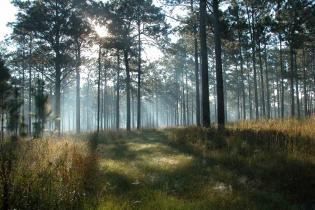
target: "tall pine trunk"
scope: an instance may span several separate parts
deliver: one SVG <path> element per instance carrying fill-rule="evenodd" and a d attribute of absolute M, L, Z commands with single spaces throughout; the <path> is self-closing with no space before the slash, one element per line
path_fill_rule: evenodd
<path fill-rule="evenodd" d="M 304 116 L 307 116 L 308 114 L 308 108 L 307 104 L 308 102 L 307 85 L 307 76 L 306 72 L 305 55 L 305 49 L 303 48 L 302 60 L 303 64 L 302 63 L 303 67 L 303 87 L 304 103 Z"/>
<path fill-rule="evenodd" d="M 31 135 L 32 133 L 32 121 L 31 117 L 32 107 L 32 75 L 32 37 L 30 37 L 29 48 L 29 61 L 28 65 L 29 69 L 29 86 L 28 103 L 28 134 Z"/>
<path fill-rule="evenodd" d="M 248 22 L 250 26 L 250 35 L 251 39 L 252 57 L 252 62 L 254 74 L 254 94 L 255 112 L 256 120 L 259 119 L 259 114 L 258 99 L 257 78 L 256 59 L 256 45 L 255 40 L 254 21 L 254 17 L 253 10 L 250 15 L 249 12 L 248 5 L 246 5 L 247 14 L 248 18 Z M 252 21 L 250 21 L 250 16 L 251 18 Z"/>
<path fill-rule="evenodd" d="M 281 35 L 279 35 L 280 45 L 279 53 L 280 55 L 280 65 L 281 87 L 281 117 L 283 120 L 284 116 L 284 75 L 283 62 L 282 45 L 282 40 Z"/>
<path fill-rule="evenodd" d="M 270 93 L 269 77 L 268 66 L 268 62 L 267 47 L 265 42 L 264 49 L 265 65 L 265 71 L 266 87 L 266 99 L 267 97 L 266 106 L 267 118 L 269 119 L 271 116 L 271 110 Z"/>
<path fill-rule="evenodd" d="M 60 50 L 61 52 L 60 45 L 60 34 L 58 33 L 57 32 L 55 40 L 55 44 L 54 48 L 56 56 L 55 59 L 55 113 L 56 117 L 55 124 L 55 128 L 57 131 L 58 135 L 60 135 L 61 123 L 61 117 L 60 113 L 61 109 L 60 110 L 61 104 L 61 61 L 61 55 Z"/>
<path fill-rule="evenodd" d="M 200 48 L 201 60 L 201 64 L 202 94 L 202 123 L 204 127 L 209 127 L 210 125 L 209 95 L 208 66 L 207 40 L 206 42 L 207 37 L 206 28 L 206 18 L 207 14 L 206 10 L 207 6 L 207 0 L 200 0 L 200 15 L 199 19 L 200 23 Z"/>
<path fill-rule="evenodd" d="M 294 50 L 292 46 L 292 45 L 291 43 L 290 50 L 290 87 L 291 95 L 290 93 L 291 97 L 291 115 L 292 117 L 295 116 L 295 105 L 294 100 L 295 102 L 294 97 Z"/>
<path fill-rule="evenodd" d="M 252 113 L 253 115 L 252 106 L 252 94 L 251 89 L 252 91 L 250 76 L 250 71 L 247 71 L 246 78 L 247 76 L 248 85 L 248 89 L 247 87 L 248 93 L 248 100 L 249 114 L 249 118 L 250 120 L 253 119 Z M 250 60 L 246 59 L 246 63 L 247 69 L 250 69 L 250 66 L 249 61 Z"/>
<path fill-rule="evenodd" d="M 61 70 L 60 55 L 58 51 L 55 64 L 56 68 L 55 83 L 55 109 L 56 115 L 55 128 L 57 131 L 58 135 L 60 135 L 61 123 L 60 107 L 61 105 Z"/>
<path fill-rule="evenodd" d="M 299 92 L 299 86 L 298 81 L 299 83 L 298 79 L 299 81 L 298 74 L 298 67 L 297 63 L 296 52 L 294 54 L 294 67 L 295 73 L 294 71 L 295 83 L 296 96 L 297 106 L 297 115 L 299 119 L 300 117 L 300 107 Z"/>
<path fill-rule="evenodd" d="M 120 54 L 118 53 L 120 53 L 118 50 L 117 55 L 117 76 L 116 93 L 116 129 L 119 130 L 120 124 Z"/>
<path fill-rule="evenodd" d="M 80 133 L 80 68 L 79 70 L 81 63 L 81 50 L 78 42 L 77 40 L 77 44 L 76 61 L 76 133 Z"/>
<path fill-rule="evenodd" d="M 219 1 L 217 0 L 213 0 L 214 23 L 215 54 L 216 64 L 216 72 L 217 92 L 217 102 L 218 106 L 217 110 L 218 114 L 218 125 L 219 129 L 224 129 L 225 124 L 225 120 L 224 99 L 224 93 L 223 80 L 222 65 L 221 38 L 221 34 L 219 20 Z"/>
<path fill-rule="evenodd" d="M 246 98 L 245 89 L 245 85 L 244 83 L 246 79 L 245 78 L 244 68 L 244 64 L 242 52 L 242 41 L 241 36 L 242 38 L 242 33 L 240 29 L 240 27 L 238 24 L 238 32 L 237 30 L 238 35 L 239 49 L 239 54 L 240 64 L 241 76 L 242 82 L 241 80 L 242 92 L 242 96 L 243 114 L 242 112 L 244 121 L 246 118 Z M 237 6 L 237 21 L 239 25 L 239 11 Z"/>
<path fill-rule="evenodd" d="M 194 55 L 195 73 L 195 81 L 196 99 L 196 122 L 197 126 L 199 126 L 201 125 L 200 118 L 200 91 L 199 76 L 199 72 L 198 49 L 197 30 L 197 18 L 194 18 L 193 30 L 194 44 Z M 194 15 L 193 0 L 191 0 L 191 9 L 192 15 Z"/>
<path fill-rule="evenodd" d="M 265 97 L 265 88 L 264 84 L 263 69 L 262 59 L 261 52 L 261 45 L 259 41 L 258 44 L 258 53 L 257 51 L 259 59 L 260 76 L 261 90 L 261 98 L 262 112 L 262 116 L 265 117 L 266 115 Z"/>
<path fill-rule="evenodd" d="M 185 86 L 184 73 L 184 69 L 183 67 L 182 77 L 181 81 L 182 79 L 182 114 L 183 118 L 182 120 L 182 124 L 186 126 L 187 122 L 186 115 L 186 108 L 185 93 Z"/>
<path fill-rule="evenodd" d="M 129 60 L 128 55 L 129 57 L 128 49 L 124 49 L 124 59 L 126 71 L 126 86 L 127 108 L 127 113 L 126 128 L 129 133 L 131 130 L 131 121 L 130 98 L 130 75 Z"/>
<path fill-rule="evenodd" d="M 99 48 L 98 63 L 98 72 L 97 89 L 97 134 L 99 134 L 100 128 L 100 87 L 101 71 L 101 44 L 99 44 Z"/>
<path fill-rule="evenodd" d="M 141 40 L 140 21 L 138 21 L 138 26 L 137 24 L 138 30 L 138 67 L 137 84 L 137 130 L 139 130 L 141 126 Z"/>

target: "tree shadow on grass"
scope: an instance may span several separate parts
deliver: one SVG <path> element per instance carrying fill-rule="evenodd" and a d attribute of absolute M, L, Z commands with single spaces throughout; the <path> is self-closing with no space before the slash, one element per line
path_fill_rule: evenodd
<path fill-rule="evenodd" d="M 269 130 L 260 131 L 250 130 L 227 130 L 223 133 L 215 133 L 213 129 L 202 144 L 208 145 L 206 155 L 201 155 L 206 161 L 206 166 L 212 167 L 211 173 L 215 180 L 229 182 L 233 189 L 238 191 L 258 208 L 269 209 L 315 209 L 315 167 L 314 163 L 315 151 L 315 143 L 313 139 L 299 135 L 288 135 L 279 131 Z M 201 152 L 200 147 L 189 143 L 185 145 L 173 145 L 182 149 L 187 152 L 189 151 L 200 157 Z M 226 142 L 216 147 L 216 142 L 212 139 L 217 137 Z M 228 176 L 222 176 L 223 171 L 227 172 Z"/>
<path fill-rule="evenodd" d="M 106 193 L 131 203 L 140 200 L 144 200 L 157 192 L 162 192 L 168 197 L 173 197 L 189 204 L 195 204 L 203 202 L 208 204 L 200 209 L 298 209 L 312 209 L 314 204 L 315 186 L 315 165 L 309 161 L 297 158 L 292 158 L 290 153 L 293 148 L 304 154 L 309 154 L 308 150 L 312 150 L 297 140 L 304 141 L 308 145 L 312 144 L 308 141 L 295 136 L 287 136 L 282 133 L 272 131 L 258 132 L 249 130 L 245 131 L 227 131 L 219 138 L 227 142 L 217 147 L 211 143 L 205 154 L 197 147 L 188 144 L 182 145 L 171 143 L 165 133 L 157 131 L 144 132 L 139 134 L 133 134 L 132 138 L 127 137 L 118 141 L 107 141 L 107 143 L 98 145 L 98 149 L 102 159 L 120 161 L 126 169 L 120 167 L 115 170 L 103 170 L 101 185 L 106 185 Z M 178 155 L 183 155 L 180 160 L 176 162 Z M 163 161 L 157 165 L 156 162 L 159 158 Z M 212 141 L 211 133 L 208 137 L 208 141 Z M 184 158 L 190 156 L 189 162 Z M 142 149 L 135 149 L 137 145 Z"/>

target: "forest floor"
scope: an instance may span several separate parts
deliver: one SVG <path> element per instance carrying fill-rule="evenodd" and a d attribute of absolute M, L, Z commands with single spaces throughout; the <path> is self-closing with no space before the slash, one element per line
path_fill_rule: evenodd
<path fill-rule="evenodd" d="M 98 135 L 94 133 L 83 133 L 79 135 L 49 136 L 39 139 L 29 140 L 25 139 L 5 141 L 1 146 L 0 166 L 0 206 L 10 206 L 5 209 L 41 209 L 132 210 L 170 210 L 247 209 L 252 210 L 289 209 L 310 210 L 315 208 L 315 116 L 304 119 L 245 121 L 228 124 L 225 130 L 218 130 L 214 127 L 200 128 L 195 126 L 158 129 L 146 129 L 139 131 L 126 132 L 125 130 L 115 131 L 103 131 Z"/>
<path fill-rule="evenodd" d="M 315 193 L 315 170 L 314 159 L 295 152 L 290 153 L 287 149 L 283 150 L 278 147 L 272 150 L 273 144 L 264 139 L 265 143 L 249 143 L 243 139 L 237 140 L 240 134 L 228 133 L 223 136 L 214 134 L 216 144 L 197 143 L 196 138 L 205 131 L 194 127 L 178 129 L 151 130 L 121 134 L 114 134 L 110 137 L 100 138 L 100 143 L 97 148 L 99 158 L 100 173 L 96 182 L 100 189 L 96 197 L 97 203 L 92 209 L 143 209 L 148 210 L 155 209 L 160 210 L 191 209 L 197 210 L 208 209 L 314 209 Z M 209 131 L 206 131 L 208 141 L 213 141 L 209 135 Z M 189 138 L 195 140 L 189 143 Z"/>

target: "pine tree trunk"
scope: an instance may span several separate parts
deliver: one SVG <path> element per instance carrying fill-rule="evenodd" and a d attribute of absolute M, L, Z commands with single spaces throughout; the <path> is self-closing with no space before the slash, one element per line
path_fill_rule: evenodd
<path fill-rule="evenodd" d="M 140 21 L 138 21 L 138 51 L 139 55 L 138 56 L 138 67 L 137 84 L 137 129 L 138 131 L 141 127 L 141 36 L 140 25 Z"/>
<path fill-rule="evenodd" d="M 90 94 L 89 96 L 90 90 L 90 76 L 88 73 L 87 81 L 87 85 L 86 98 L 87 96 L 86 105 L 86 128 L 89 132 L 90 128 L 90 119 L 89 106 L 90 102 L 89 104 L 90 96 L 89 98 Z"/>
<path fill-rule="evenodd" d="M 32 75 L 32 39 L 30 36 L 29 51 L 29 83 L 29 87 L 28 104 L 28 134 L 31 135 L 32 135 L 32 121 L 31 117 L 32 107 Z"/>
<path fill-rule="evenodd" d="M 22 127 L 22 131 L 24 134 L 25 130 L 25 71 L 26 69 L 24 61 L 23 60 L 22 69 L 22 91 L 21 89 L 22 93 L 21 95 L 22 99 L 22 103 L 21 110 L 22 112 L 21 117 L 22 123 L 21 121 Z M 23 58 L 25 57 L 24 50 L 23 52 Z"/>
<path fill-rule="evenodd" d="M 60 135 L 61 121 L 60 111 L 60 107 L 61 103 L 60 104 L 61 88 L 61 66 L 60 62 L 58 58 L 56 58 L 56 70 L 55 87 L 55 109 L 56 115 L 55 128 L 57 131 L 58 135 Z"/>
<path fill-rule="evenodd" d="M 306 72 L 305 55 L 305 49 L 303 48 L 302 56 L 303 66 L 303 86 L 304 102 L 304 116 L 306 117 L 308 114 L 308 102 L 307 85 L 307 77 Z"/>
<path fill-rule="evenodd" d="M 134 99 L 134 91 L 131 91 L 131 128 L 134 129 L 135 125 L 135 111 L 134 104 L 135 106 Z"/>
<path fill-rule="evenodd" d="M 183 67 L 182 77 L 181 81 L 182 79 L 182 107 L 181 111 L 182 109 L 182 114 L 183 118 L 182 121 L 182 125 L 185 125 L 186 127 L 186 108 L 185 93 L 185 89 L 184 74 L 184 69 Z"/>
<path fill-rule="evenodd" d="M 271 111 L 270 105 L 271 107 L 270 100 L 270 92 L 269 79 L 268 64 L 268 60 L 267 49 L 266 42 L 264 47 L 265 63 L 265 71 L 266 87 L 266 98 L 267 96 L 266 106 L 267 118 L 269 119 L 271 116 L 270 111 L 271 113 L 270 109 Z"/>
<path fill-rule="evenodd" d="M 246 101 L 245 86 L 244 82 L 245 82 L 244 68 L 242 50 L 242 41 L 241 39 L 242 35 L 239 25 L 238 28 L 238 35 L 239 49 L 240 67 L 241 72 L 241 76 L 242 96 L 243 114 L 243 118 L 245 121 L 246 117 Z M 237 9 L 237 21 L 239 24 L 239 13 Z"/>
<path fill-rule="evenodd" d="M 127 108 L 127 113 L 126 128 L 129 133 L 131 130 L 131 121 L 130 98 L 130 76 L 129 61 L 128 54 L 129 54 L 127 49 L 124 49 L 124 59 L 126 71 L 126 86 Z"/>
<path fill-rule="evenodd" d="M 295 115 L 295 105 L 294 100 L 295 102 L 294 97 L 294 50 L 292 46 L 290 46 L 290 83 L 291 99 L 291 116 L 294 117 Z"/>
<path fill-rule="evenodd" d="M 260 74 L 261 90 L 261 96 L 262 112 L 262 116 L 265 117 L 266 115 L 265 97 L 265 88 L 264 84 L 263 69 L 262 59 L 261 54 L 261 50 L 260 43 L 258 43 L 258 53 L 257 51 L 259 59 Z"/>
<path fill-rule="evenodd" d="M 248 89 L 248 95 L 249 111 L 249 118 L 252 119 L 253 119 L 253 115 L 251 114 L 253 114 L 252 105 L 252 98 L 251 85 L 250 76 L 250 72 L 247 72 Z M 249 67 L 249 64 L 247 59 L 247 67 Z"/>
<path fill-rule="evenodd" d="M 186 124 L 189 125 L 190 123 L 190 118 L 189 111 L 189 107 L 188 94 L 189 96 L 188 87 L 188 83 L 187 72 L 185 72 L 185 79 L 186 95 L 186 119 L 187 117 Z"/>
<path fill-rule="evenodd" d="M 250 26 L 250 35 L 251 39 L 252 57 L 252 62 L 254 74 L 254 96 L 255 108 L 255 112 L 256 120 L 260 119 L 259 118 L 259 114 L 258 99 L 258 95 L 257 78 L 256 61 L 256 49 L 255 38 L 254 23 L 254 19 L 253 10 L 249 15 L 248 5 L 246 5 L 247 14 L 248 18 L 248 22 Z M 250 20 L 250 16 L 252 20 L 251 22 Z"/>
<path fill-rule="evenodd" d="M 273 96 L 276 98 L 273 100 L 278 100 L 276 101 L 277 103 L 277 117 L 280 118 L 281 118 L 281 107 L 280 102 L 281 104 L 280 99 L 280 94 L 278 93 L 281 93 L 281 88 L 280 86 L 278 77 L 276 78 L 277 92 L 277 96 Z M 274 108 L 275 110 L 275 105 Z"/>
<path fill-rule="evenodd" d="M 207 5 L 207 0 L 200 0 L 200 40 L 201 68 L 202 88 L 202 123 L 204 127 L 209 127 L 210 125 L 210 121 L 209 100 L 209 90 L 208 71 L 208 58 L 207 47 L 207 43 L 206 38 L 207 40 L 206 25 L 206 18 L 207 14 L 206 9 Z"/>
<path fill-rule="evenodd" d="M 240 85 L 240 79 L 238 67 L 237 62 L 236 63 L 236 68 L 237 78 L 236 76 L 237 80 L 237 88 L 236 92 L 237 98 L 237 120 L 240 120 L 240 114 L 241 116 L 240 112 L 241 114 L 240 109 L 240 88 L 241 90 Z"/>
<path fill-rule="evenodd" d="M 119 130 L 120 124 L 120 55 L 118 50 L 117 55 L 117 76 L 116 93 L 116 129 Z"/>
<path fill-rule="evenodd" d="M 97 89 L 97 134 L 99 134 L 100 128 L 100 87 L 101 71 L 101 43 L 99 46 L 98 64 L 98 72 Z"/>
<path fill-rule="evenodd" d="M 300 105 L 299 94 L 298 73 L 298 69 L 297 62 L 296 53 L 294 53 L 294 67 L 295 73 L 294 71 L 295 81 L 295 86 L 296 94 L 297 108 L 296 106 L 297 110 L 297 115 L 299 119 L 301 115 L 300 112 Z"/>
<path fill-rule="evenodd" d="M 216 72 L 217 92 L 217 97 L 218 103 L 217 101 L 218 107 L 218 125 L 219 129 L 224 129 L 225 124 L 225 120 L 224 99 L 224 91 L 223 82 L 222 65 L 221 38 L 221 34 L 219 20 L 219 1 L 217 0 L 213 0 L 214 23 L 214 30 L 215 50 L 216 68 Z"/>
<path fill-rule="evenodd" d="M 3 111 L 4 103 L 4 97 L 2 93 L 1 96 L 1 144 L 0 142 L 1 146 L 3 142 L 4 144 L 4 109 Z"/>
<path fill-rule="evenodd" d="M 80 68 L 79 70 L 81 63 L 81 50 L 78 41 L 77 42 L 77 49 L 76 66 L 76 132 L 77 134 L 80 133 Z"/>
<path fill-rule="evenodd" d="M 106 129 L 108 125 L 108 121 L 107 123 L 108 117 L 107 110 L 108 104 L 106 103 L 108 99 L 107 88 L 106 90 L 107 86 L 107 77 L 106 68 L 104 68 L 104 81 L 103 92 L 104 90 L 103 99 L 103 113 L 104 125 L 103 129 Z"/>
<path fill-rule="evenodd" d="M 61 105 L 60 101 L 61 97 L 61 63 L 60 44 L 60 36 L 61 35 L 57 34 L 55 40 L 55 55 L 56 53 L 55 62 L 55 69 L 56 73 L 55 76 L 55 113 L 56 111 L 55 129 L 57 130 L 57 134 L 60 135 L 61 124 L 61 120 L 60 109 Z"/>
<path fill-rule="evenodd" d="M 279 35 L 280 45 L 279 54 L 280 52 L 280 66 L 281 82 L 281 117 L 283 120 L 284 116 L 284 74 L 283 63 L 282 46 L 282 40 L 281 35 Z"/>
<path fill-rule="evenodd" d="M 195 73 L 195 81 L 196 99 L 196 122 L 197 126 L 199 126 L 201 125 L 200 118 L 200 91 L 199 76 L 199 72 L 198 49 L 197 30 L 197 15 L 196 18 L 194 20 L 193 28 L 194 46 L 194 55 Z M 191 0 L 191 10 L 192 14 L 194 14 L 193 1 L 194 0 Z"/>
<path fill-rule="evenodd" d="M 106 127 L 106 106 L 105 102 L 106 98 L 106 93 L 105 89 L 106 85 L 105 84 L 107 82 L 104 82 L 104 86 L 103 86 L 102 90 L 101 105 L 102 103 L 101 108 L 101 130 L 104 130 Z"/>

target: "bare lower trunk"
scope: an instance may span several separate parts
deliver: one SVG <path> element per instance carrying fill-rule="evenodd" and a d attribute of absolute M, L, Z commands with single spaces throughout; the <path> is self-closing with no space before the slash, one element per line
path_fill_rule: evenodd
<path fill-rule="evenodd" d="M 282 47 L 282 42 L 281 35 L 279 35 L 280 43 L 280 47 L 279 51 L 280 55 L 280 65 L 281 87 L 281 117 L 283 120 L 284 116 L 284 75 L 283 64 Z"/>
<path fill-rule="evenodd" d="M 141 41 L 140 20 L 138 23 L 138 54 L 139 52 L 138 59 L 138 67 L 137 84 L 137 129 L 139 130 L 141 126 Z"/>
<path fill-rule="evenodd" d="M 1 113 L 1 140 L 0 144 L 2 144 L 4 141 L 4 116 L 3 105 L 4 97 L 2 96 L 1 102 L 2 100 L 1 108 L 2 106 Z"/>
<path fill-rule="evenodd" d="M 60 134 L 61 122 L 60 109 L 60 105 L 61 87 L 61 79 L 60 81 L 61 74 L 60 63 L 57 64 L 58 67 L 56 69 L 55 88 L 55 111 L 56 115 L 55 128 L 58 134 L 59 136 Z"/>
<path fill-rule="evenodd" d="M 32 52 L 32 40 L 30 40 L 29 53 L 29 65 L 28 63 L 29 71 L 29 85 L 28 102 L 28 134 L 31 135 L 32 135 L 32 118 L 31 120 L 32 105 L 31 101 L 32 97 L 32 58 L 31 60 Z"/>
<path fill-rule="evenodd" d="M 248 18 L 248 22 L 250 26 L 250 35 L 251 39 L 252 57 L 252 62 L 254 75 L 254 94 L 255 112 L 256 120 L 259 119 L 259 114 L 258 97 L 257 81 L 257 77 L 256 60 L 256 46 L 254 36 L 255 38 L 254 27 L 254 15 L 252 10 L 251 15 L 249 12 L 247 4 L 246 6 L 247 14 Z M 250 21 L 250 17 L 251 19 L 253 21 Z"/>
<path fill-rule="evenodd" d="M 116 129 L 118 130 L 120 126 L 120 57 L 119 52 L 118 50 L 117 57 L 117 77 L 116 94 Z"/>
<path fill-rule="evenodd" d="M 100 128 L 100 85 L 101 69 L 101 46 L 99 46 L 99 50 L 98 67 L 98 75 L 97 92 L 97 134 L 99 134 Z"/>
<path fill-rule="evenodd" d="M 290 83 L 291 99 L 291 115 L 292 117 L 295 116 L 295 107 L 294 100 L 295 102 L 294 97 L 294 50 L 292 46 L 290 46 Z"/>
<path fill-rule="evenodd" d="M 216 76 L 217 88 L 218 112 L 218 125 L 219 129 L 224 129 L 225 124 L 225 120 L 224 99 L 224 91 L 223 82 L 222 65 L 221 38 L 221 34 L 219 20 L 219 1 L 217 0 L 213 0 L 214 21 L 215 49 L 216 69 Z"/>
<path fill-rule="evenodd" d="M 261 50 L 260 43 L 258 43 L 259 48 L 258 49 L 259 64 L 260 70 L 259 68 L 260 72 L 260 76 L 261 90 L 261 98 L 262 112 L 262 116 L 264 117 L 266 116 L 265 99 L 265 88 L 264 84 L 263 69 L 261 53 Z"/>
<path fill-rule="evenodd" d="M 297 62 L 296 53 L 294 53 L 294 65 L 295 69 L 294 67 L 295 71 L 294 73 L 295 79 L 295 87 L 296 93 L 297 109 L 297 113 L 299 119 L 300 117 L 300 107 L 299 92 L 299 86 L 298 81 L 299 83 L 298 78 L 299 80 L 298 75 L 298 69 Z"/>
<path fill-rule="evenodd" d="M 206 37 L 207 39 L 206 28 L 206 21 L 207 11 L 206 13 L 207 1 L 205 0 L 200 0 L 200 42 L 201 50 L 200 48 L 201 60 L 201 67 L 202 87 L 202 123 L 204 127 L 206 127 L 210 126 L 210 122 L 209 97 L 208 67 L 208 61 L 207 44 Z"/>
<path fill-rule="evenodd" d="M 131 120 L 130 103 L 130 73 L 129 64 L 128 51 L 126 48 L 124 51 L 124 59 L 126 71 L 126 86 L 127 104 L 127 113 L 126 128 L 129 133 L 131 130 Z"/>
<path fill-rule="evenodd" d="M 198 53 L 198 49 L 197 30 L 197 20 L 195 17 L 193 27 L 194 45 L 194 53 L 195 71 L 195 80 L 196 98 L 196 122 L 197 126 L 199 126 L 201 125 L 200 118 L 200 91 L 199 77 L 199 68 Z M 193 15 L 194 13 L 193 4 L 193 0 L 191 0 L 191 11 Z"/>
<path fill-rule="evenodd" d="M 80 133 L 80 69 L 79 71 L 81 61 L 80 54 L 80 50 L 79 46 L 77 50 L 76 67 L 76 133 Z"/>
<path fill-rule="evenodd" d="M 265 44 L 264 48 L 265 62 L 265 70 L 266 86 L 266 99 L 267 97 L 266 106 L 267 118 L 270 118 L 271 116 L 270 109 L 271 111 L 270 97 L 270 93 L 269 80 L 268 63 L 268 59 L 266 43 Z"/>
<path fill-rule="evenodd" d="M 308 114 L 308 102 L 307 85 L 307 81 L 306 83 L 307 79 L 306 71 L 305 60 L 305 50 L 303 47 L 302 63 L 303 61 L 303 87 L 304 103 L 304 116 L 307 116 Z"/>

